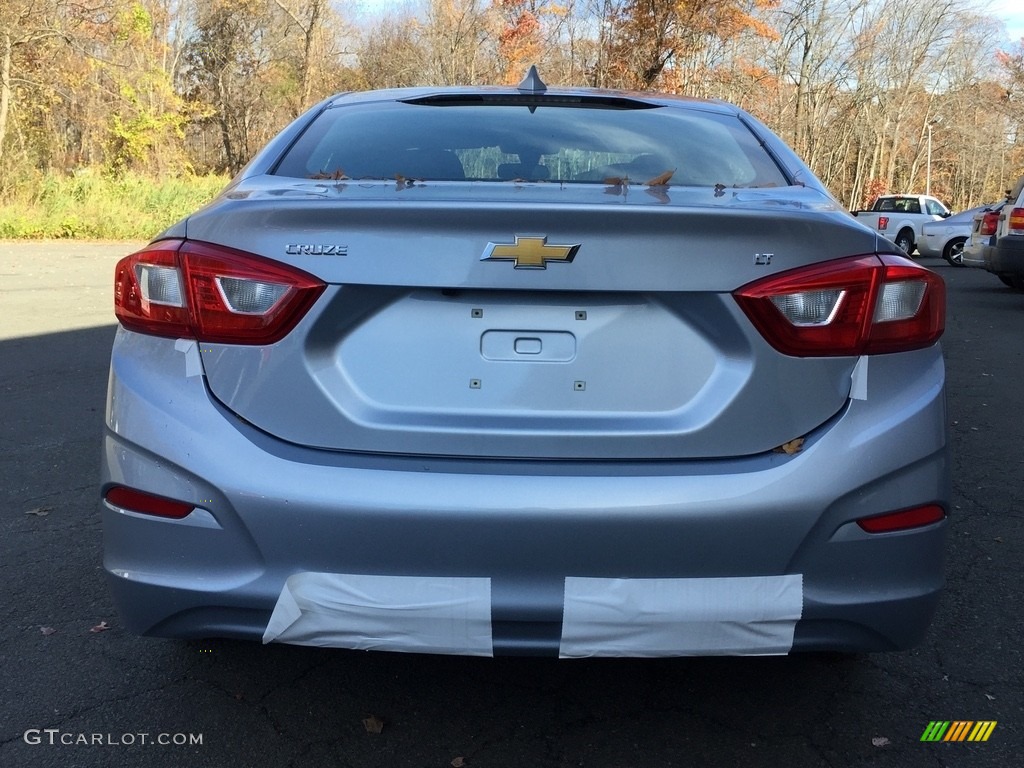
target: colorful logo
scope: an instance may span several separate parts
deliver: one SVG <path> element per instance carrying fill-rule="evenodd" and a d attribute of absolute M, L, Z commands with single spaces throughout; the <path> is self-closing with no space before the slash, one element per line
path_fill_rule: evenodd
<path fill-rule="evenodd" d="M 524 237 L 516 235 L 514 244 L 489 242 L 480 260 L 512 260 L 516 269 L 545 269 L 548 261 L 572 262 L 581 244 L 556 245 L 547 243 L 547 237 Z"/>
<path fill-rule="evenodd" d="M 998 721 L 930 721 L 919 741 L 924 742 L 977 742 L 988 741 Z"/>

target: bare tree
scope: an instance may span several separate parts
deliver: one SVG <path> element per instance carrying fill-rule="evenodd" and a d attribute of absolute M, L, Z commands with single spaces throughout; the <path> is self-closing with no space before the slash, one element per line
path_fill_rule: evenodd
<path fill-rule="evenodd" d="M 390 15 L 365 33 L 358 49 L 358 60 L 364 86 L 368 88 L 383 88 L 404 87 L 422 84 L 422 63 L 427 57 L 425 46 L 419 38 L 420 23 L 408 13 L 399 15 Z"/>
<path fill-rule="evenodd" d="M 497 75 L 496 56 L 487 48 L 495 39 L 496 20 L 489 5 L 481 0 L 430 0 L 421 37 L 428 58 L 423 62 L 424 81 L 434 84 L 469 84 L 494 81 Z"/>
<path fill-rule="evenodd" d="M 195 22 L 195 29 L 186 46 L 180 82 L 185 93 L 193 103 L 209 105 L 206 120 L 215 125 L 220 137 L 222 156 L 219 167 L 232 173 L 238 171 L 274 129 L 269 123 L 271 100 L 269 92 L 273 45 L 268 3 L 257 0 L 216 0 L 200 9 Z"/>
<path fill-rule="evenodd" d="M 9 126 L 9 122 L 15 99 L 15 84 L 21 84 L 30 88 L 39 84 L 34 78 L 26 61 L 19 67 L 15 60 L 18 51 L 54 39 L 65 40 L 66 36 L 61 11 L 61 4 L 55 0 L 48 2 L 34 2 L 30 0 L 6 0 L 0 8 L 0 161 L 2 159 Z"/>

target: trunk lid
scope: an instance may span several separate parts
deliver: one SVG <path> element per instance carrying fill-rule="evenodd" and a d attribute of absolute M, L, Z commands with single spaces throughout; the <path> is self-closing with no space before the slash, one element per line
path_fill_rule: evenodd
<path fill-rule="evenodd" d="M 828 259 L 875 251 L 876 239 L 817 191 L 800 189 L 651 189 L 549 185 L 448 184 L 265 182 L 234 190 L 188 221 L 187 237 L 222 244 L 298 266 L 330 284 L 324 295 L 288 337 L 271 346 L 199 345 L 212 395 L 242 418 L 284 441 L 318 448 L 361 452 L 539 459 L 684 459 L 741 456 L 765 452 L 813 430 L 836 414 L 847 401 L 855 358 L 788 358 L 769 347 L 740 310 L 730 292 L 765 275 Z"/>

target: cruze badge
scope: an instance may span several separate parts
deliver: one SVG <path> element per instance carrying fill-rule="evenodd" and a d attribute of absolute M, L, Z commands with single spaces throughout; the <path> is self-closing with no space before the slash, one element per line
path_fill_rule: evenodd
<path fill-rule="evenodd" d="M 545 269 L 547 261 L 573 262 L 572 261 L 582 244 L 563 245 L 547 244 L 547 237 L 527 237 L 515 236 L 515 244 L 489 242 L 480 260 L 513 260 L 515 269 Z"/>
<path fill-rule="evenodd" d="M 287 244 L 285 250 L 287 255 L 321 255 L 328 256 L 332 255 L 343 256 L 347 256 L 348 247 L 343 245 L 323 244 Z"/>

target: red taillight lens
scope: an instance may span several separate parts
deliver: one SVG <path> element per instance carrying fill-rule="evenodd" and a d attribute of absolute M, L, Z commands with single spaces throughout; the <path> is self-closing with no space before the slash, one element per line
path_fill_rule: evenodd
<path fill-rule="evenodd" d="M 929 346 L 939 339 L 944 329 L 945 287 L 939 276 L 905 258 L 892 255 L 872 255 L 842 259 L 791 270 L 751 283 L 735 292 L 734 296 L 751 321 L 773 347 L 785 354 L 799 357 L 860 355 L 904 351 Z"/>
<path fill-rule="evenodd" d="M 1000 213 L 997 211 L 983 214 L 978 233 L 986 236 L 994 234 L 997 230 Z"/>
<path fill-rule="evenodd" d="M 1008 234 L 1024 234 L 1024 208 L 1013 208 L 1010 213 L 1008 223 Z"/>
<path fill-rule="evenodd" d="M 114 299 L 115 315 L 124 327 L 143 333 L 180 337 L 193 336 L 181 278 L 177 253 L 181 241 L 163 241 L 151 245 L 146 249 L 119 260 L 115 270 Z"/>
<path fill-rule="evenodd" d="M 945 513 L 944 509 L 937 505 L 924 506 L 857 520 L 857 524 L 865 531 L 869 533 L 883 533 L 903 530 L 930 525 L 945 519 Z"/>
<path fill-rule="evenodd" d="M 325 289 L 323 282 L 295 268 L 222 246 L 192 241 L 170 240 L 156 243 L 121 260 L 115 270 L 115 315 L 126 329 L 154 335 L 194 338 L 208 342 L 244 344 L 272 344 L 286 336 Z"/>
<path fill-rule="evenodd" d="M 887 229 L 889 222 L 889 217 L 885 216 L 878 216 L 878 222 L 877 226 L 879 230 L 883 230 Z"/>
<path fill-rule="evenodd" d="M 182 519 L 193 511 L 195 505 L 151 494 L 123 486 L 114 486 L 107 491 L 104 497 L 107 502 L 114 506 L 134 512 L 175 519 Z"/>

